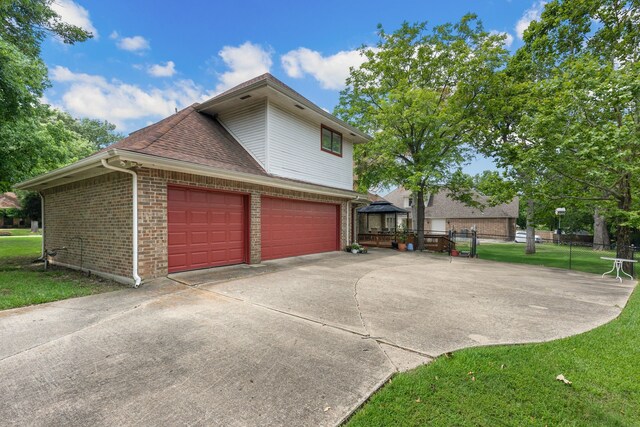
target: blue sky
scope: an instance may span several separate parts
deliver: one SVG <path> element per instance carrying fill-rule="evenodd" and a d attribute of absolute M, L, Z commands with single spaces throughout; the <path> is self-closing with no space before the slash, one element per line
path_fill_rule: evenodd
<path fill-rule="evenodd" d="M 349 66 L 357 66 L 361 59 L 355 50 L 360 46 L 376 44 L 376 24 L 381 23 L 387 31 L 393 31 L 405 20 L 410 22 L 427 21 L 432 25 L 458 21 L 467 12 L 477 13 L 486 29 L 506 33 L 509 47 L 516 50 L 521 44 L 521 33 L 531 20 L 539 16 L 543 4 L 540 0 L 414 1 L 325 1 L 317 4 L 303 1 L 185 1 L 55 0 L 54 7 L 65 20 L 92 31 L 97 37 L 70 47 L 50 38 L 43 44 L 43 58 L 48 66 L 52 87 L 46 92 L 45 101 L 78 117 L 105 119 L 116 124 L 120 131 L 129 132 L 154 122 L 191 103 L 201 101 L 234 85 L 268 71 L 320 106 L 331 111 L 337 103 Z M 485 161 L 467 170 L 475 173 L 485 168 Z"/>

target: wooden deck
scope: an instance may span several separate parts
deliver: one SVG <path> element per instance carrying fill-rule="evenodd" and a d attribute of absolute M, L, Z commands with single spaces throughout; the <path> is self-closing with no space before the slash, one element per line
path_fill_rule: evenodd
<path fill-rule="evenodd" d="M 397 241 L 397 233 L 360 233 L 358 236 L 358 243 L 364 246 L 386 248 L 392 248 L 392 242 Z M 425 234 L 425 249 L 427 250 L 439 252 L 448 252 L 450 248 L 455 250 L 455 242 L 451 241 L 446 235 L 434 234 Z M 415 234 L 408 234 L 407 239 L 407 243 L 412 243 L 415 245 Z"/>

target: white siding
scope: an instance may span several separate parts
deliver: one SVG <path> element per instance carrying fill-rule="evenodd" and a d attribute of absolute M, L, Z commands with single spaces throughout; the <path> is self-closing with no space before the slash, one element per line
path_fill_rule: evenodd
<path fill-rule="evenodd" d="M 266 164 L 266 101 L 231 111 L 221 113 L 218 117 L 219 120 L 241 144 L 264 168 Z"/>
<path fill-rule="evenodd" d="M 343 153 L 341 157 L 322 151 L 320 141 L 320 124 L 308 121 L 285 110 L 270 102 L 268 108 L 268 160 L 267 169 L 269 173 L 279 176 L 337 188 L 352 190 L 353 186 L 353 144 L 346 139 L 347 135 L 343 135 Z"/>

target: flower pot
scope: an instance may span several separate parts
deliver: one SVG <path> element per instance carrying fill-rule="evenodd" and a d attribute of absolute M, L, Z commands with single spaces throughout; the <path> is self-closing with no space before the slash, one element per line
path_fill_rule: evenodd
<path fill-rule="evenodd" d="M 406 251 L 406 243 L 402 243 L 400 241 L 398 244 L 398 250 L 401 251 Z"/>
<path fill-rule="evenodd" d="M 353 254 L 358 254 L 359 250 L 358 252 L 358 249 L 352 249 L 351 252 Z"/>

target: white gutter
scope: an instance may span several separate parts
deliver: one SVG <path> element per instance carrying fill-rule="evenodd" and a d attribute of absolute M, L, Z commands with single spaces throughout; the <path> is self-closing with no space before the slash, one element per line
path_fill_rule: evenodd
<path fill-rule="evenodd" d="M 45 224 L 44 226 L 45 218 L 44 197 L 42 193 L 43 192 L 38 192 L 39 195 L 41 200 L 41 224 L 42 232 L 41 253 L 41 258 L 44 259 L 45 257 Z"/>
<path fill-rule="evenodd" d="M 138 273 L 138 196 L 137 173 L 131 170 L 117 167 L 110 165 L 105 159 L 101 159 L 101 163 L 105 168 L 130 174 L 132 175 L 132 207 L 133 213 L 132 246 L 133 258 L 132 256 L 133 270 L 132 274 L 134 281 L 133 288 L 138 288 L 141 283 L 141 279 Z"/>

